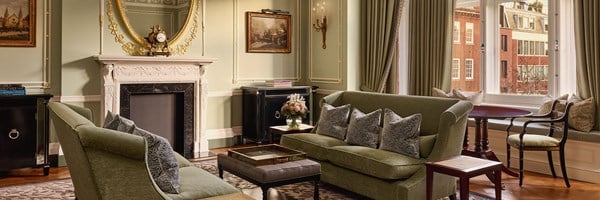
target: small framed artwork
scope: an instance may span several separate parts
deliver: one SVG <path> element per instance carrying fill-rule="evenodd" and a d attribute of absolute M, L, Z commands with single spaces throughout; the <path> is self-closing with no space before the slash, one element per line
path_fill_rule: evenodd
<path fill-rule="evenodd" d="M 246 12 L 246 52 L 253 53 L 291 53 L 291 15 L 283 14 L 276 14 L 253 12 Z"/>
<path fill-rule="evenodd" d="M 5 47 L 35 47 L 35 35 L 36 19 L 35 12 L 36 0 L 0 0 L 0 46 Z"/>

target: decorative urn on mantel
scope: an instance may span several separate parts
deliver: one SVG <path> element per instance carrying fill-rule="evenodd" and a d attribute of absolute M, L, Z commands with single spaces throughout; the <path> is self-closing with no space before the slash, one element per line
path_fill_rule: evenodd
<path fill-rule="evenodd" d="M 213 58 L 189 57 L 156 57 L 134 56 L 109 56 L 102 55 L 94 57 L 101 65 L 102 86 L 101 97 L 101 116 L 105 116 L 108 111 L 118 114 L 121 108 L 120 104 L 121 84 L 149 84 L 172 83 L 192 83 L 194 86 L 193 114 L 194 122 L 194 136 L 190 138 L 193 142 L 193 154 L 199 154 L 208 153 L 208 141 L 206 135 L 206 105 L 207 101 L 206 78 L 204 77 L 205 67 L 217 60 Z"/>

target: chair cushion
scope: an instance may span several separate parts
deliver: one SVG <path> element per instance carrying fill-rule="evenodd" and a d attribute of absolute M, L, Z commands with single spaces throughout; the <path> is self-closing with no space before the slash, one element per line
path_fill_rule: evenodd
<path fill-rule="evenodd" d="M 419 131 L 422 117 L 421 114 L 416 114 L 403 118 L 399 116 L 390 109 L 385 109 L 384 114 L 384 122 L 382 132 L 382 137 L 380 149 L 399 153 L 416 158 L 420 158 L 419 151 Z"/>
<path fill-rule="evenodd" d="M 311 158 L 318 160 L 327 161 L 327 147 L 349 145 L 343 141 L 333 137 L 315 134 L 313 133 L 297 133 L 295 134 L 286 134 L 281 137 L 281 145 L 286 147 L 305 152 Z"/>
<path fill-rule="evenodd" d="M 525 134 L 523 138 L 523 145 L 527 147 L 551 147 L 558 146 L 559 142 L 559 140 L 555 138 L 542 135 L 529 134 Z M 520 143 L 519 134 L 513 134 L 508 137 L 508 141 L 511 146 L 519 147 Z"/>
<path fill-rule="evenodd" d="M 359 145 L 373 148 L 377 148 L 379 141 L 380 133 L 379 135 L 380 130 L 381 114 L 382 110 L 378 109 L 370 113 L 366 114 L 355 108 L 352 113 L 351 116 L 346 137 L 345 142 L 349 144 Z"/>
<path fill-rule="evenodd" d="M 224 181 L 216 176 L 206 171 L 196 167 L 191 166 L 189 167 L 184 167 L 179 169 L 180 179 L 179 181 L 180 185 L 180 194 L 165 194 L 169 197 L 174 200 L 193 199 L 198 199 L 222 195 L 240 192 L 234 187 L 228 184 Z"/>
<path fill-rule="evenodd" d="M 383 150 L 360 146 L 335 146 L 328 149 L 327 157 L 330 162 L 336 165 L 358 172 L 383 179 L 401 179 L 410 177 L 423 166 L 425 159 L 417 159 L 397 153 Z"/>
<path fill-rule="evenodd" d="M 348 123 L 348 119 L 350 112 L 350 105 L 348 104 L 338 107 L 334 107 L 328 104 L 324 104 L 322 108 L 317 128 L 316 132 L 317 134 L 326 135 L 337 138 L 344 141 L 346 135 Z"/>

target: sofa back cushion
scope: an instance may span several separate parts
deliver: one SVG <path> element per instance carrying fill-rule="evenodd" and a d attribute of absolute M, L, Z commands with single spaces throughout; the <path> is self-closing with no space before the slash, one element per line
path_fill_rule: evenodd
<path fill-rule="evenodd" d="M 344 105 L 336 107 L 332 106 L 328 104 L 324 104 L 321 112 L 316 132 L 317 134 L 330 136 L 342 140 L 344 140 L 346 136 L 348 125 L 348 120 L 350 112 L 350 105 Z"/>
<path fill-rule="evenodd" d="M 400 116 L 408 116 L 419 113 L 422 115 L 420 135 L 430 135 L 437 134 L 441 114 L 460 100 L 454 99 L 445 99 L 433 97 L 400 95 L 375 93 L 356 91 L 344 91 L 338 98 L 330 99 L 324 98 L 324 102 L 336 106 L 350 104 L 353 108 L 357 108 L 363 112 L 368 113 L 378 109 L 385 108 L 390 109 Z"/>

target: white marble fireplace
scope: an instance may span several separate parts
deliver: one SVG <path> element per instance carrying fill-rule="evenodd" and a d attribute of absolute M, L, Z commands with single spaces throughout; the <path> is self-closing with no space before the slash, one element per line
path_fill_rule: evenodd
<path fill-rule="evenodd" d="M 102 55 L 95 58 L 101 64 L 102 84 L 101 116 L 105 116 L 108 111 L 115 113 L 119 113 L 121 109 L 120 103 L 121 87 L 122 84 L 145 84 L 178 83 L 192 83 L 194 88 L 193 112 L 194 120 L 193 154 L 197 155 L 208 153 L 208 141 L 206 135 L 206 104 L 207 100 L 206 81 L 204 74 L 206 65 L 210 64 L 216 60 L 212 58 L 169 57 L 120 56 L 106 56 Z"/>

